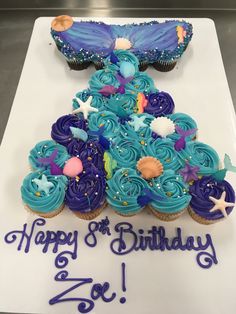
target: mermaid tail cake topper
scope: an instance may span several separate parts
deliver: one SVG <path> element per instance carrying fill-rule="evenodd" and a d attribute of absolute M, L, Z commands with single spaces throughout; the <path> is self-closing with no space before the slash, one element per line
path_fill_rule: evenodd
<path fill-rule="evenodd" d="M 227 171 L 230 171 L 236 173 L 236 166 L 233 166 L 230 158 L 229 155 L 225 154 L 224 159 L 224 168 L 219 170 L 212 175 L 217 181 L 221 181 L 224 180 L 226 175 Z"/>
<path fill-rule="evenodd" d="M 177 125 L 175 127 L 176 132 L 181 136 L 180 139 L 179 139 L 176 141 L 174 146 L 176 151 L 179 151 L 185 148 L 186 144 L 186 137 L 187 137 L 194 134 L 194 132 L 195 134 L 197 130 L 196 128 L 192 129 L 186 131 L 182 129 Z"/>
<path fill-rule="evenodd" d="M 55 149 L 49 157 L 43 158 L 38 158 L 38 163 L 44 165 L 44 166 L 48 166 L 49 164 L 50 170 L 51 175 L 62 175 L 63 173 L 62 169 L 55 163 L 55 159 L 56 159 L 58 153 L 58 149 Z"/>

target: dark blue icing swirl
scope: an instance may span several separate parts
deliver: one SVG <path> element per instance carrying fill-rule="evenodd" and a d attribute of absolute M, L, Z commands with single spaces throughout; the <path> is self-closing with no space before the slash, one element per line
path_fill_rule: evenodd
<path fill-rule="evenodd" d="M 91 168 L 96 168 L 103 171 L 104 169 L 104 165 L 103 160 L 104 150 L 103 148 L 97 141 L 93 140 L 89 140 L 81 146 L 79 150 L 77 151 L 75 155 L 80 158 L 83 164 L 83 167 L 87 169 L 93 167 Z"/>
<path fill-rule="evenodd" d="M 209 198 L 209 196 L 219 199 L 224 191 L 226 192 L 226 196 L 225 200 L 226 202 L 235 203 L 235 193 L 232 187 L 228 182 L 224 180 L 220 181 L 215 180 L 212 176 L 205 176 L 200 179 L 194 182 L 189 188 L 189 192 L 192 197 L 190 204 L 190 206 L 194 212 L 203 218 L 207 220 L 214 220 L 221 219 L 224 217 L 221 211 L 217 210 L 212 212 L 209 211 L 213 208 L 214 204 Z M 229 215 L 233 209 L 233 207 L 227 207 L 226 210 L 227 214 Z"/>
<path fill-rule="evenodd" d="M 145 112 L 150 114 L 156 117 L 164 116 L 173 113 L 175 105 L 174 106 L 174 102 L 172 98 L 168 93 L 164 92 L 155 92 L 157 93 L 152 93 L 148 95 L 148 103 L 144 110 Z"/>
<path fill-rule="evenodd" d="M 84 141 L 74 138 L 70 128 L 71 127 L 79 128 L 84 130 L 87 131 L 87 124 L 86 120 L 81 117 L 79 117 L 76 115 L 68 114 L 70 115 L 65 115 L 61 117 L 52 125 L 51 136 L 55 141 L 64 146 L 67 147 L 69 153 L 76 156 L 76 152 L 84 145 Z"/>
<path fill-rule="evenodd" d="M 96 209 L 100 207 L 104 204 L 105 200 L 105 193 L 106 183 L 104 175 L 102 172 L 92 169 L 88 169 L 82 173 L 79 177 L 73 178 L 69 181 L 68 188 L 66 192 L 65 201 L 66 205 L 73 211 L 78 211 L 84 213 L 89 212 Z"/>

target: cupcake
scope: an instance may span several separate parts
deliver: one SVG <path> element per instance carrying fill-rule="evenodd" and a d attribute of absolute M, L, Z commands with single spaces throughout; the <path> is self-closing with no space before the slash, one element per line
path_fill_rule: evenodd
<path fill-rule="evenodd" d="M 147 94 L 158 91 L 157 90 L 155 86 L 153 80 L 149 75 L 145 74 L 147 73 L 137 72 L 134 76 L 132 80 L 126 85 L 126 90 L 129 92 L 133 92 L 137 93 L 141 92 Z"/>
<path fill-rule="evenodd" d="M 161 199 L 154 200 L 149 203 L 149 207 L 151 211 L 155 216 L 161 220 L 167 221 L 171 221 L 177 219 L 187 208 L 190 202 L 191 198 L 190 194 L 188 192 L 188 184 L 184 182 L 182 177 L 171 170 L 167 170 L 160 176 L 156 178 L 152 179 L 151 183 L 152 189 Z"/>
<path fill-rule="evenodd" d="M 178 152 L 179 160 L 182 165 L 183 168 L 188 161 L 191 166 L 198 166 L 199 168 L 198 174 L 201 175 L 209 175 L 215 173 L 219 168 L 220 162 L 219 157 L 216 151 L 210 146 L 201 142 L 195 141 L 187 141 L 186 144 L 185 148 L 179 151 Z"/>
<path fill-rule="evenodd" d="M 92 167 L 85 168 L 81 175 L 75 177 L 70 179 L 68 185 L 65 198 L 65 203 L 76 216 L 82 219 L 89 220 L 93 219 L 98 216 L 106 205 L 106 198 L 105 194 L 106 184 L 104 173 L 92 166 Z"/>
<path fill-rule="evenodd" d="M 194 130 L 194 132 L 186 137 L 185 139 L 186 141 L 191 140 L 195 140 L 197 135 L 197 125 L 194 119 L 188 115 L 184 113 L 175 113 L 167 116 L 168 118 L 174 122 L 175 126 L 177 126 L 181 128 L 181 130 L 186 131 Z M 173 134 L 166 136 L 169 138 L 173 140 L 173 141 L 177 141 L 181 136 L 177 131 L 176 129 L 175 132 Z"/>
<path fill-rule="evenodd" d="M 56 142 L 66 147 L 69 153 L 70 154 L 75 156 L 80 149 L 83 145 L 86 140 L 87 140 L 88 136 L 86 132 L 87 130 L 87 122 L 83 117 L 79 117 L 76 115 L 68 114 L 70 115 L 65 115 L 61 117 L 52 125 L 51 136 Z"/>
<path fill-rule="evenodd" d="M 21 189 L 21 193 L 22 199 L 27 209 L 36 214 L 42 217 L 49 218 L 53 217 L 60 213 L 63 209 L 64 205 L 65 192 L 68 181 L 65 175 L 61 175 L 55 176 L 50 174 L 47 170 L 43 172 L 34 172 L 27 175 L 24 180 Z"/>
<path fill-rule="evenodd" d="M 235 204 L 235 194 L 234 190 L 230 184 L 225 180 L 216 180 L 213 174 L 209 176 L 204 176 L 200 179 L 193 182 L 193 183 L 189 188 L 189 192 L 192 197 L 189 206 L 188 210 L 191 217 L 196 221 L 202 224 L 206 225 L 215 223 L 221 221 L 227 217 L 232 211 Z"/>
<path fill-rule="evenodd" d="M 138 202 L 139 197 L 144 189 L 148 189 L 149 187 L 147 183 L 134 169 L 128 168 L 122 168 L 117 170 L 111 179 L 107 181 L 107 188 L 106 192 L 107 196 L 107 201 L 115 211 L 117 214 L 128 217 L 128 216 L 132 216 L 136 214 L 142 210 L 144 206 Z"/>
<path fill-rule="evenodd" d="M 95 140 L 89 140 L 81 147 L 82 148 L 78 151 L 76 156 L 80 158 L 84 166 L 84 168 L 89 168 L 94 166 L 96 168 L 101 171 L 104 171 L 104 164 L 103 162 L 104 150 L 100 143 L 99 142 Z"/>
<path fill-rule="evenodd" d="M 106 98 L 102 96 L 99 92 L 88 89 L 86 89 L 81 92 L 76 93 L 76 98 L 73 99 L 73 108 L 74 110 L 78 108 L 79 106 L 78 99 L 83 100 L 81 101 L 85 102 L 88 100 L 89 96 L 92 96 L 91 106 L 100 110 L 105 110 L 105 108 L 104 106 L 106 102 Z"/>
<path fill-rule="evenodd" d="M 144 113 L 145 112 L 154 116 L 155 117 L 159 117 L 171 114 L 173 113 L 175 105 L 174 106 L 174 102 L 171 96 L 167 93 L 162 91 L 163 92 L 158 92 L 160 91 L 154 93 L 150 93 L 147 98 L 148 102 L 147 101 L 147 105 L 144 109 Z"/>
<path fill-rule="evenodd" d="M 70 157 L 65 147 L 51 140 L 45 140 L 36 144 L 34 148 L 31 150 L 28 158 L 31 169 L 31 170 L 36 171 L 42 171 L 46 169 L 56 168 L 60 168 L 62 169 L 65 164 L 65 163 Z"/>

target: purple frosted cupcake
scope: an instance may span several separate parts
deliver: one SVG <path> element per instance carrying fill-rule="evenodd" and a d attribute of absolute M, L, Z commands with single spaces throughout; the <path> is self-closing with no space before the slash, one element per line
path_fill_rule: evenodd
<path fill-rule="evenodd" d="M 69 182 L 68 187 L 65 198 L 65 203 L 73 212 L 77 216 L 82 219 L 89 220 L 93 219 L 98 216 L 106 205 L 106 198 L 105 194 L 106 186 L 106 182 L 105 177 L 103 173 L 94 168 L 87 169 L 83 171 L 81 175 L 71 179 Z"/>
<path fill-rule="evenodd" d="M 192 197 L 189 207 L 188 211 L 192 218 L 196 221 L 202 224 L 212 224 L 221 221 L 231 213 L 233 209 L 235 201 L 235 193 L 231 185 L 227 181 L 223 180 L 217 180 L 212 176 L 205 176 L 200 179 L 196 181 L 190 186 L 189 191 Z"/>
<path fill-rule="evenodd" d="M 68 114 L 70 115 L 65 115 L 61 117 L 52 125 L 51 136 L 56 142 L 66 147 L 69 153 L 70 154 L 76 156 L 83 146 L 88 137 L 86 132 L 87 130 L 87 124 L 86 120 L 81 117 L 79 117 L 76 115 Z"/>
<path fill-rule="evenodd" d="M 175 105 L 174 106 L 174 102 L 172 98 L 168 93 L 164 92 L 155 92 L 157 93 L 152 93 L 148 95 L 148 101 L 147 105 L 144 110 L 144 112 L 148 113 L 156 117 L 159 117 L 168 115 L 173 113 Z"/>

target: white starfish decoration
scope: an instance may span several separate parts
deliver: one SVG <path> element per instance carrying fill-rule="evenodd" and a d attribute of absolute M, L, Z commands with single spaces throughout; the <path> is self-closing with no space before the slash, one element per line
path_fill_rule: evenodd
<path fill-rule="evenodd" d="M 147 127 L 147 124 L 144 123 L 144 120 L 147 118 L 144 116 L 141 117 L 133 116 L 132 119 L 133 120 L 128 123 L 132 126 L 133 126 L 135 131 L 137 131 L 142 127 Z"/>
<path fill-rule="evenodd" d="M 49 193 L 50 188 L 54 186 L 52 182 L 47 181 L 47 177 L 43 174 L 41 180 L 36 178 L 32 180 L 34 181 L 33 182 L 38 186 L 38 191 L 44 191 L 47 196 Z"/>
<path fill-rule="evenodd" d="M 211 196 L 209 196 L 209 199 L 215 204 L 213 208 L 209 211 L 212 212 L 218 210 L 220 210 L 224 216 L 225 217 L 227 217 L 226 207 L 231 207 L 235 205 L 235 203 L 226 202 L 225 199 L 226 195 L 226 191 L 223 191 L 221 196 L 220 199 L 217 199 Z"/>
<path fill-rule="evenodd" d="M 72 111 L 73 114 L 82 113 L 83 113 L 85 119 L 89 118 L 88 117 L 89 112 L 98 112 L 98 109 L 91 106 L 92 98 L 92 96 L 89 96 L 87 100 L 84 102 L 80 99 L 76 97 L 76 99 L 80 107 Z"/>

